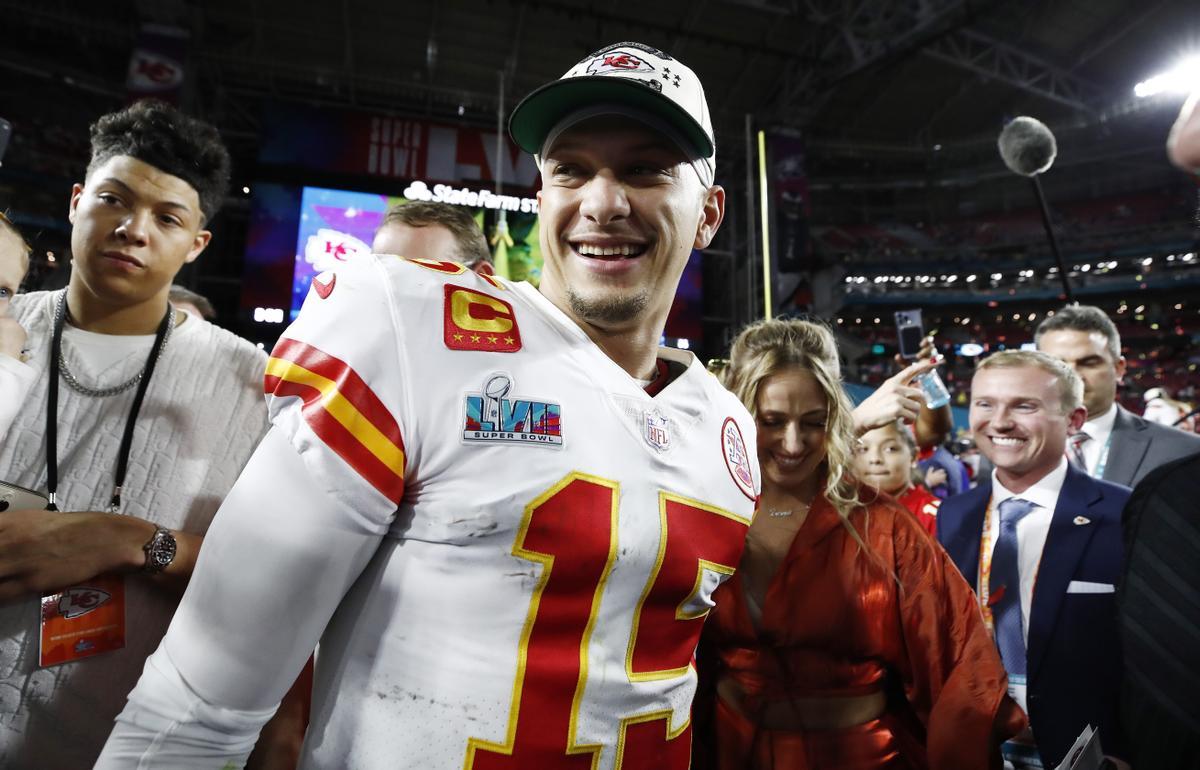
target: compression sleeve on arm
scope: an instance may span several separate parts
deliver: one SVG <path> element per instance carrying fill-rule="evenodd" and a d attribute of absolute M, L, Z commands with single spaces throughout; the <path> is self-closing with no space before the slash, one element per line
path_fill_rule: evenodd
<path fill-rule="evenodd" d="M 383 534 L 344 509 L 345 505 L 318 488 L 304 462 L 279 428 L 270 430 L 221 507 L 205 539 L 196 569 L 166 636 L 134 689 L 96 766 L 102 770 L 166 768 L 181 770 L 241 767 L 264 725 L 308 659 L 334 610 L 375 551 Z"/>

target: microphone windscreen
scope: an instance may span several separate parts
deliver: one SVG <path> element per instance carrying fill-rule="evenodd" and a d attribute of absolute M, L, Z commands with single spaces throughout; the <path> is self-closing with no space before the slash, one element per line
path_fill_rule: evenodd
<path fill-rule="evenodd" d="M 1034 118 L 1022 116 L 1016 118 L 1007 124 L 1000 134 L 998 141 L 999 152 L 1006 166 L 1015 173 L 1030 177 L 1048 170 L 1056 157 L 1057 148 L 1054 135 L 1047 126 Z"/>

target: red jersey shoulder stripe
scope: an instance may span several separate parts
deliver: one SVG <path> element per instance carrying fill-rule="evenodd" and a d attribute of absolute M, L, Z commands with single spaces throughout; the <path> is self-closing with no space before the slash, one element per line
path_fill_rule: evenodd
<path fill-rule="evenodd" d="M 302 400 L 301 414 L 317 436 L 385 497 L 398 504 L 403 497 L 404 485 L 405 450 L 399 425 L 388 409 L 365 382 L 349 365 L 317 348 L 285 337 L 277 344 L 267 365 L 264 381 L 265 392 L 276 397 L 295 396 Z"/>

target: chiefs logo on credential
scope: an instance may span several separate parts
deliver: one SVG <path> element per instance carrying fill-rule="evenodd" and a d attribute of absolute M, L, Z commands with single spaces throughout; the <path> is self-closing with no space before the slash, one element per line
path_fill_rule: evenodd
<path fill-rule="evenodd" d="M 83 586 L 76 586 L 65 591 L 61 594 L 57 607 L 58 612 L 66 619 L 78 618 L 95 610 L 107 603 L 111 597 L 109 593 L 100 589 Z"/>
<path fill-rule="evenodd" d="M 464 287 L 446 284 L 444 306 L 444 341 L 447 347 L 453 350 L 462 350 L 512 353 L 521 350 L 521 338 L 514 310 L 511 304 L 488 294 Z"/>

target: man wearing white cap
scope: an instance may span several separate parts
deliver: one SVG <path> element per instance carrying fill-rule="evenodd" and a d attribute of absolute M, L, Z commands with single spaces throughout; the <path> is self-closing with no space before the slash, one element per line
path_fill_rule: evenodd
<path fill-rule="evenodd" d="M 97 768 L 240 768 L 259 731 L 319 640 L 312 718 L 301 768 L 685 770 L 689 764 L 694 648 L 714 590 L 738 563 L 759 487 L 753 419 L 690 354 L 657 348 L 678 280 L 692 249 L 708 246 L 723 217 L 724 195 L 713 183 L 714 140 L 702 89 L 692 70 L 659 51 L 633 42 L 598 51 L 518 105 L 509 127 L 515 142 L 538 157 L 543 273 L 540 289 L 470 273 L 455 263 L 375 257 L 317 277 L 304 309 L 275 349 L 265 376 L 273 427 L 217 515 L 184 602 L 120 717 Z"/>

